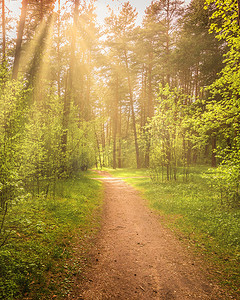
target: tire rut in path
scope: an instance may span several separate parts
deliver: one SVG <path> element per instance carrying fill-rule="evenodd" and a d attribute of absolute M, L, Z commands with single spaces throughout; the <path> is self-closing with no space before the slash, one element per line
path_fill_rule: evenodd
<path fill-rule="evenodd" d="M 160 299 L 164 300 L 171 299 L 223 299 L 220 294 L 218 287 L 208 281 L 204 273 L 199 269 L 198 264 L 168 229 L 164 228 L 159 221 L 159 217 L 147 208 L 144 201 L 136 190 L 121 180 L 114 178 L 107 178 L 104 180 L 105 192 L 105 198 L 102 228 L 97 241 L 94 258 L 94 263 L 86 270 L 86 278 L 76 290 L 74 299 L 94 300 L 107 299 Z"/>

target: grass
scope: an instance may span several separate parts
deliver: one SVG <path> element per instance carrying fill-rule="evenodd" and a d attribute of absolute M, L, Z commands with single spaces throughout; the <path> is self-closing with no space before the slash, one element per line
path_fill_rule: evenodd
<path fill-rule="evenodd" d="M 148 170 L 146 169 L 114 169 L 104 168 L 104 171 L 106 171 L 117 177 L 127 177 L 125 178 L 132 177 L 149 177 Z M 134 182 L 135 182 L 135 178 L 131 181 Z M 128 180 L 129 181 L 131 178 L 128 179 Z"/>
<path fill-rule="evenodd" d="M 7 224 L 12 230 L 8 243 L 0 248 L 0 299 L 50 299 L 54 298 L 61 299 L 71 292 L 72 285 L 75 275 L 80 272 L 85 258 L 75 260 L 73 251 L 74 245 L 87 243 L 98 229 L 100 218 L 102 191 L 100 183 L 80 174 L 77 177 L 59 182 L 57 187 L 56 198 L 50 197 L 46 199 L 44 197 L 23 199 L 9 211 Z"/>
<path fill-rule="evenodd" d="M 213 266 L 213 275 L 218 277 L 219 282 L 229 290 L 233 295 L 237 295 L 239 284 L 240 275 L 239 271 L 240 254 L 239 250 L 240 244 L 240 213 L 239 209 L 232 209 L 226 206 L 221 205 L 220 197 L 214 188 L 209 185 L 207 180 L 203 174 L 209 172 L 208 167 L 197 167 L 191 169 L 188 182 L 184 182 L 183 175 L 179 174 L 178 181 L 173 182 L 152 183 L 149 178 L 129 178 L 135 176 L 147 176 L 147 170 L 125 170 L 109 170 L 114 176 L 127 177 L 126 181 L 133 185 L 144 193 L 145 198 L 148 199 L 150 207 L 159 213 L 167 226 L 171 228 L 180 238 L 190 243 L 197 252 L 203 254 L 209 265 Z"/>

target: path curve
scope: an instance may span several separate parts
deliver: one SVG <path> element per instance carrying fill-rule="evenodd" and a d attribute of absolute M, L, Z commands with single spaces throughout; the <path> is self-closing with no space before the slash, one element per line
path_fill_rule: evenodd
<path fill-rule="evenodd" d="M 105 198 L 102 229 L 99 235 L 96 247 L 92 266 L 89 267 L 86 272 L 86 278 L 83 282 L 77 289 L 74 299 L 94 300 L 115 299 L 142 299 L 146 300 L 151 299 L 160 299 L 164 300 L 171 299 L 224 299 L 221 295 L 217 286 L 207 280 L 204 272 L 200 270 L 198 264 L 181 244 L 168 229 L 164 228 L 159 221 L 159 216 L 152 212 L 147 208 L 144 200 L 134 188 L 121 180 L 113 177 L 108 174 L 104 174 L 108 177 L 103 180 L 105 188 Z"/>

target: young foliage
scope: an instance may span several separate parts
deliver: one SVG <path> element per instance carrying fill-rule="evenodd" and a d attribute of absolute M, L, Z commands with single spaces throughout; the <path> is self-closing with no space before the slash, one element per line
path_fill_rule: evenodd
<path fill-rule="evenodd" d="M 239 152 L 240 146 L 239 142 L 240 126 L 240 101 L 239 87 L 240 79 L 239 62 L 240 58 L 239 54 L 240 44 L 239 17 L 238 13 L 239 9 L 239 2 L 235 1 L 215 1 L 207 0 L 206 3 L 209 6 L 214 4 L 217 9 L 211 14 L 211 25 L 210 30 L 216 33 L 216 38 L 225 42 L 228 48 L 228 52 L 226 53 L 224 62 L 225 66 L 221 72 L 219 78 L 208 88 L 211 98 L 215 100 L 211 105 L 208 105 L 206 113 L 204 115 L 207 120 L 214 119 L 217 125 L 217 135 L 221 137 L 221 142 L 219 142 L 219 157 L 222 164 L 218 170 L 219 174 L 216 178 L 217 185 L 219 185 L 224 194 L 224 198 L 229 200 L 229 204 L 239 205 L 239 188 L 238 186 L 240 170 Z"/>
<path fill-rule="evenodd" d="M 147 126 L 150 128 L 151 140 L 151 156 L 150 165 L 152 172 L 152 176 L 154 180 L 164 179 L 166 172 L 166 179 L 169 180 L 173 178 L 177 180 L 177 168 L 180 166 L 185 166 L 189 165 L 188 150 L 187 143 L 189 140 L 188 134 L 185 129 L 186 126 L 185 121 L 189 116 L 187 114 L 187 102 L 189 97 L 183 94 L 182 91 L 176 88 L 171 90 L 168 85 L 164 87 L 160 86 L 158 100 L 154 117 L 152 119 Z"/>
<path fill-rule="evenodd" d="M 5 243 L 7 238 L 10 233 L 8 229 L 4 225 L 8 210 L 17 200 L 22 194 L 21 187 L 21 183 L 19 175 L 19 171 L 21 152 L 21 144 L 23 131 L 27 110 L 26 100 L 27 96 L 24 91 L 23 84 L 19 82 L 5 81 L 5 80 L 1 83 L 0 90 L 1 88 L 0 101 L 0 247 Z"/>

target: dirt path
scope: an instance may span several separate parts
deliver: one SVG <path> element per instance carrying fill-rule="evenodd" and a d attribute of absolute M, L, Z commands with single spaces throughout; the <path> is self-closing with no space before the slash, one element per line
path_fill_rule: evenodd
<path fill-rule="evenodd" d="M 217 287 L 213 284 L 207 281 L 205 274 L 201 271 L 196 261 L 191 256 L 188 252 L 173 235 L 170 231 L 164 228 L 159 221 L 159 217 L 150 211 L 146 206 L 144 201 L 140 196 L 138 192 L 121 180 L 112 177 L 108 174 L 104 180 L 105 190 L 105 204 L 104 209 L 103 224 L 94 253 L 94 263 L 86 270 L 86 278 L 82 284 L 77 289 L 74 299 L 94 300 L 103 299 L 160 299 L 164 300 L 171 299 L 227 299 L 220 295 Z"/>

